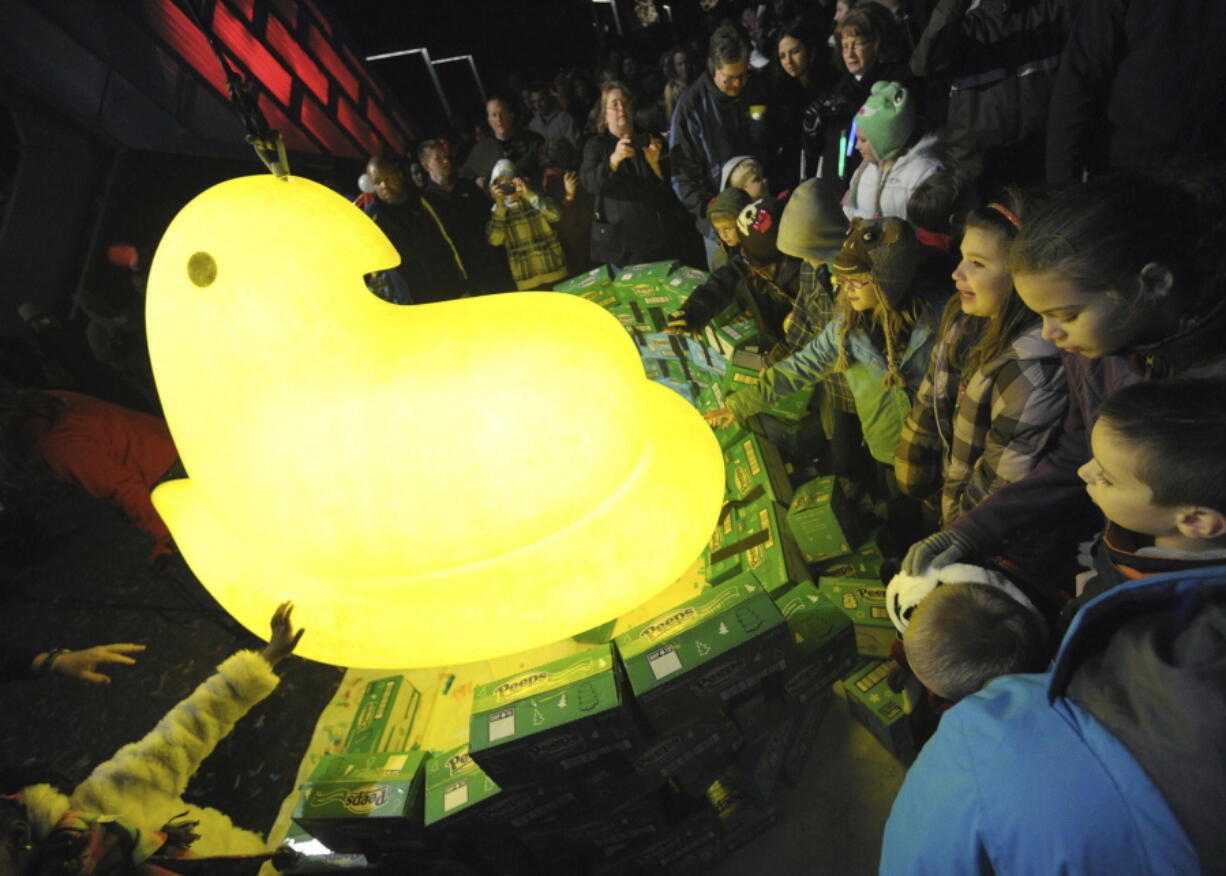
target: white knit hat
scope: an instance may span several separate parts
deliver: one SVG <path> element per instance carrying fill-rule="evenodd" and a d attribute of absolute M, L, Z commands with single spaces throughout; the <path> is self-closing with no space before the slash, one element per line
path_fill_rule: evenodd
<path fill-rule="evenodd" d="M 509 159 L 503 158 L 497 161 L 490 176 L 491 183 L 501 177 L 518 177 L 519 173 L 515 165 Z"/>

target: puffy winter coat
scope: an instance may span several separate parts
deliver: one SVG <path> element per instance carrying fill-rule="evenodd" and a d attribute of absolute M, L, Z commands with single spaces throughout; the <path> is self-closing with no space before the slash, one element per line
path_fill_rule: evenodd
<path fill-rule="evenodd" d="M 595 197 L 596 217 L 592 225 L 591 256 L 593 261 L 621 266 L 658 260 L 674 250 L 674 235 L 667 221 L 676 214 L 676 200 L 666 179 L 658 178 L 640 153 L 623 160 L 615 172 L 609 167 L 609 160 L 619 140 L 607 131 L 590 138 L 585 144 L 580 176 L 583 188 Z"/>
<path fill-rule="evenodd" d="M 890 216 L 908 219 L 907 206 L 912 193 L 927 177 L 944 168 L 941 145 L 935 135 L 926 135 L 895 160 L 886 173 L 882 176 L 880 162 L 862 163 L 852 177 L 844 202 L 844 211 L 849 218 L 875 218 Z"/>
<path fill-rule="evenodd" d="M 1046 674 L 1002 676 L 950 709 L 908 773 L 886 824 L 880 867 L 881 874 L 1000 874 L 1152 874 L 1156 876 L 1226 872 L 1226 832 L 1221 830 L 1221 813 L 1226 810 L 1226 748 L 1221 743 L 1226 717 L 1226 639 L 1226 567 L 1147 578 L 1117 587 L 1084 606 L 1064 640 L 1052 670 Z"/>
<path fill-rule="evenodd" d="M 986 150 L 1009 145 L 1040 134 L 1046 130 L 1048 105 L 1060 55 L 1071 26 L 1072 10 L 1067 0 L 984 0 L 971 4 L 964 0 L 939 0 L 909 61 L 915 76 L 947 80 L 949 89 L 945 136 L 947 155 L 952 163 L 964 169 L 972 177 L 977 176 Z"/>

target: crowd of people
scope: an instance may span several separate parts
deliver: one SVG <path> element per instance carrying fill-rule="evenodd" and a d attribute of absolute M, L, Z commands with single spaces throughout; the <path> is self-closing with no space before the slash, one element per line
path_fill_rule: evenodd
<path fill-rule="evenodd" d="M 801 4 L 778 0 L 765 5 L 721 4 L 736 14 L 650 60 L 630 51 L 611 52 L 594 71 L 564 70 L 547 79 L 512 78 L 485 103 L 485 126 L 440 132 L 404 155 L 371 155 L 356 199 L 401 253 L 400 266 L 367 277 L 372 293 L 404 306 L 512 290 L 541 290 L 590 268 L 676 259 L 711 273 L 667 324 L 671 334 L 698 334 L 733 303 L 757 325 L 764 362 L 759 380 L 705 415 L 714 427 L 740 421 L 777 442 L 798 466 L 815 464 L 880 519 L 882 548 L 894 559 L 886 602 L 900 632 L 898 680 L 919 684 L 936 726 L 900 791 L 884 835 L 883 873 L 1225 872 L 1226 842 L 1215 821 L 1226 800 L 1226 463 L 1226 172 L 1226 123 L 1216 109 L 1226 92 L 1226 58 L 1204 37 L 1226 24 L 1226 5 L 1152 0 L 870 0 Z M 52 473 L 113 501 L 154 538 L 154 557 L 175 550 L 147 497 L 151 486 L 182 471 L 163 423 L 68 391 L 10 391 L 0 402 L 5 464 L 39 458 Z M 799 443 L 764 412 L 785 396 L 816 386 Z M 117 659 L 42 653 L 14 655 L 12 672 L 30 674 Z M 30 822 L 0 797 L 11 816 L 0 854 L 21 862 Z M 273 619 L 278 658 L 290 650 L 287 614 Z"/>

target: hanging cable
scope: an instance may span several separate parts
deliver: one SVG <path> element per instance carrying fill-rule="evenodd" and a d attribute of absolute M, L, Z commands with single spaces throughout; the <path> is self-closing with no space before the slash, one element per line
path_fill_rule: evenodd
<path fill-rule="evenodd" d="M 283 140 L 279 132 L 271 128 L 259 107 L 257 98 L 249 83 L 231 66 L 211 30 L 205 24 L 203 11 L 213 0 L 185 0 L 184 6 L 187 12 L 206 39 L 225 75 L 231 102 L 244 127 L 246 142 L 251 145 L 266 168 L 280 180 L 290 176 L 289 164 Z"/>

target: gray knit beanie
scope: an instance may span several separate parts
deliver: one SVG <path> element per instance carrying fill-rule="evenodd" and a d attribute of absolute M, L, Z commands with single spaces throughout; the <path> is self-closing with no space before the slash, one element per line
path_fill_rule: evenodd
<path fill-rule="evenodd" d="M 792 193 L 783 212 L 779 227 L 777 242 L 778 249 L 786 255 L 829 263 L 835 261 L 846 239 L 848 222 L 840 203 L 840 194 L 829 182 L 814 178 L 801 183 Z"/>

